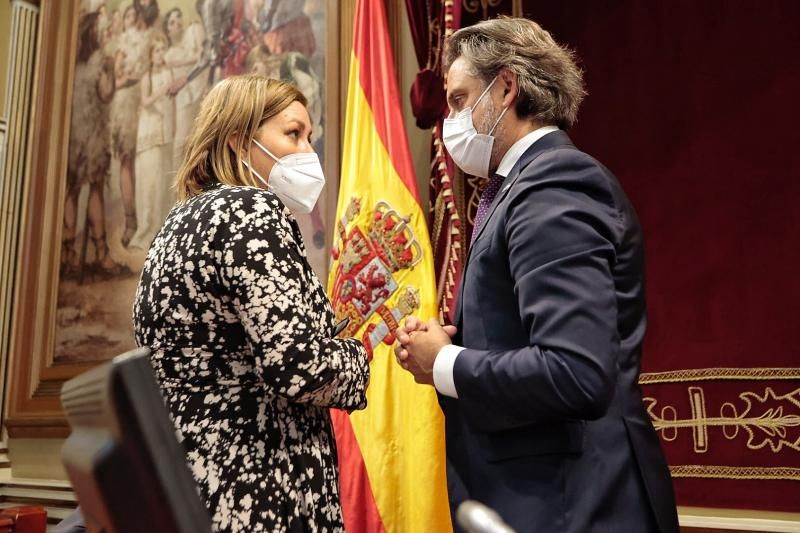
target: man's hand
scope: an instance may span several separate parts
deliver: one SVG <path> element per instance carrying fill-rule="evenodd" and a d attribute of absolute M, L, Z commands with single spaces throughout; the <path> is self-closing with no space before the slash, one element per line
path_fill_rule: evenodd
<path fill-rule="evenodd" d="M 412 316 L 407 319 L 403 327 L 398 328 L 395 333 L 398 342 L 395 347 L 395 353 L 398 363 L 412 374 L 417 383 L 433 385 L 433 366 L 435 359 L 442 347 L 451 343 L 451 337 L 455 335 L 457 329 L 453 326 L 441 326 L 434 318 L 425 323 L 418 318 Z"/>

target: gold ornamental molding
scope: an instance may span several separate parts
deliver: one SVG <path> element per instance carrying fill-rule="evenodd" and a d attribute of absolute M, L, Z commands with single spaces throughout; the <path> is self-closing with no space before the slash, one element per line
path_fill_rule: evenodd
<path fill-rule="evenodd" d="M 762 480 L 766 479 L 773 480 L 800 480 L 800 468 L 788 467 L 751 467 L 729 466 L 699 465 L 678 465 L 668 467 L 673 478 L 702 478 L 733 479 L 738 480 L 753 479 Z"/>
<path fill-rule="evenodd" d="M 496 7 L 501 4 L 502 0 L 463 0 L 463 8 L 470 13 L 477 13 L 479 9 L 481 9 L 482 15 L 482 19 L 488 19 L 488 9 L 491 7 Z"/>
<path fill-rule="evenodd" d="M 752 368 L 716 367 L 717 368 L 682 369 L 662 372 L 642 373 L 639 380 L 640 385 L 717 380 L 787 380 L 800 379 L 800 368 Z"/>

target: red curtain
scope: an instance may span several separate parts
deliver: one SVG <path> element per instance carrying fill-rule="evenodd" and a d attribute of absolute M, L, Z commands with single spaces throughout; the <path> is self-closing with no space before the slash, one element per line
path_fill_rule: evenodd
<path fill-rule="evenodd" d="M 474 194 L 469 186 L 465 187 L 457 169 L 447 154 L 441 139 L 441 126 L 447 112 L 442 66 L 443 43 L 446 37 L 459 27 L 461 10 L 461 0 L 406 0 L 406 6 L 419 67 L 419 71 L 411 90 L 410 98 L 417 127 L 424 129 L 432 128 L 431 161 L 431 172 L 429 182 L 429 194 L 430 202 L 428 224 L 434 255 L 434 263 L 437 280 L 437 296 L 441 317 L 448 322 L 452 319 L 462 266 L 471 229 L 467 198 Z"/>
<path fill-rule="evenodd" d="M 524 13 L 576 50 L 585 70 L 589 94 L 571 136 L 580 148 L 598 158 L 618 176 L 640 215 L 647 244 L 649 327 L 643 363 L 644 391 L 672 469 L 679 505 L 800 511 L 800 329 L 798 323 L 800 244 L 796 228 L 800 227 L 800 106 L 796 103 L 800 88 L 800 29 L 800 3 L 789 0 L 639 2 L 635 0 L 604 2 L 565 0 L 557 2 L 525 1 Z"/>

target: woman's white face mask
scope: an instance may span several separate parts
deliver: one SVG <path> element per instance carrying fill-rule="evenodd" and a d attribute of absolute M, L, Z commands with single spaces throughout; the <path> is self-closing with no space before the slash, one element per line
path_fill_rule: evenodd
<path fill-rule="evenodd" d="M 473 106 L 468 107 L 457 113 L 454 118 L 446 118 L 443 123 L 443 141 L 445 146 L 456 165 L 468 174 L 488 179 L 488 174 L 494 138 L 493 133 L 508 108 L 504 108 L 487 134 L 479 134 L 474 125 L 472 113 L 496 81 L 496 76 L 479 97 Z"/>
<path fill-rule="evenodd" d="M 293 213 L 310 213 L 317 201 L 325 183 L 325 178 L 317 153 L 295 153 L 279 158 L 272 154 L 269 150 L 256 140 L 252 139 L 253 143 L 268 156 L 276 161 L 269 174 L 269 179 L 265 180 L 252 166 L 249 161 L 243 161 L 244 165 L 271 191 L 278 196 L 281 200 Z"/>

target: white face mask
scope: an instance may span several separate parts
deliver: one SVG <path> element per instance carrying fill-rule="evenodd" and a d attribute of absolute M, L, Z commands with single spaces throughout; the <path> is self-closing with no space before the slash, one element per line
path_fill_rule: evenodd
<path fill-rule="evenodd" d="M 268 182 L 247 161 L 243 161 L 244 165 L 251 170 L 256 177 L 265 184 L 268 189 L 278 196 L 289 209 L 296 213 L 310 213 L 317 201 L 325 183 L 325 178 L 317 153 L 295 153 L 279 158 L 275 156 L 259 142 L 253 138 L 253 143 L 276 162 L 270 172 Z"/>
<path fill-rule="evenodd" d="M 487 134 L 479 134 L 475 128 L 472 115 L 472 109 L 477 106 L 498 78 L 496 76 L 479 97 L 473 107 L 468 107 L 459 112 L 454 118 L 445 118 L 443 125 L 443 141 L 450 155 L 458 167 L 468 174 L 488 179 L 489 167 L 494 139 L 492 134 L 508 108 L 504 108 L 495 123 Z"/>

